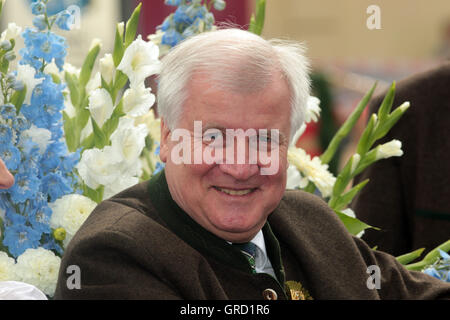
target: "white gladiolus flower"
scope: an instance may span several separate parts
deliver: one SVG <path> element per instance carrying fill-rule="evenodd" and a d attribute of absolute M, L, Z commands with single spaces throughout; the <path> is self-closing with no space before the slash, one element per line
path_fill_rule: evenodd
<path fill-rule="evenodd" d="M 134 165 L 138 159 L 142 151 L 145 146 L 145 139 L 148 134 L 148 128 L 143 124 L 136 126 L 134 124 L 134 120 L 129 118 L 122 117 L 119 121 L 119 125 L 115 131 L 111 136 L 111 145 L 115 153 L 119 154 L 124 161 L 127 166 Z"/>
<path fill-rule="evenodd" d="M 86 85 L 86 90 L 87 94 L 91 94 L 94 90 L 101 88 L 101 76 L 100 72 L 97 72 L 88 82 Z"/>
<path fill-rule="evenodd" d="M 303 179 L 301 175 L 297 169 L 294 165 L 290 164 L 287 170 L 287 181 L 286 188 L 289 189 L 295 189 L 298 187 L 302 188 L 306 187 L 308 183 L 308 179 Z"/>
<path fill-rule="evenodd" d="M 16 276 L 15 269 L 15 260 L 7 255 L 5 252 L 0 251 L 0 282 L 3 281 L 8 281 L 15 280 Z"/>
<path fill-rule="evenodd" d="M 16 269 L 18 280 L 35 286 L 49 296 L 53 296 L 56 288 L 56 284 L 61 261 L 59 257 L 55 255 L 52 251 L 40 247 L 36 249 L 27 249 L 23 254 L 18 257 L 16 265 Z"/>
<path fill-rule="evenodd" d="M 350 170 L 350 174 L 353 174 L 355 171 L 360 161 L 361 157 L 358 153 L 355 153 L 352 157 L 352 165 Z"/>
<path fill-rule="evenodd" d="M 126 189 L 133 186 L 139 182 L 139 178 L 130 176 L 123 176 L 118 178 L 115 182 L 105 186 L 104 193 L 104 197 L 102 198 L 106 199 L 109 198 Z"/>
<path fill-rule="evenodd" d="M 317 97 L 311 96 L 308 97 L 305 115 L 305 122 L 308 123 L 312 121 L 317 122 L 320 115 L 321 110 L 319 106 L 320 105 L 320 101 Z"/>
<path fill-rule="evenodd" d="M 89 99 L 89 104 L 88 108 L 93 118 L 100 128 L 102 127 L 106 120 L 110 118 L 113 112 L 114 108 L 111 96 L 106 89 L 101 88 L 95 90 L 90 94 Z"/>
<path fill-rule="evenodd" d="M 100 69 L 101 75 L 108 85 L 113 79 L 115 72 L 115 68 L 113 59 L 112 54 L 107 53 L 109 54 L 105 54 L 105 56 L 99 60 L 100 64 Z"/>
<path fill-rule="evenodd" d="M 145 88 L 144 82 L 136 87 L 132 87 L 126 90 L 123 97 L 123 111 L 128 115 L 133 117 L 137 117 L 146 114 L 153 105 L 156 99 L 154 95 L 151 92 L 151 88 Z"/>
<path fill-rule="evenodd" d="M 121 35 L 122 38 L 124 36 L 124 32 L 125 24 L 124 22 L 121 22 L 117 24 L 118 33 Z"/>
<path fill-rule="evenodd" d="M 38 145 L 40 154 L 43 154 L 47 148 L 51 140 L 51 132 L 48 130 L 43 128 L 39 128 L 34 125 L 31 125 L 30 129 L 26 130 L 23 132 L 23 136 L 26 137 L 31 138 L 32 141 Z"/>
<path fill-rule="evenodd" d="M 152 42 L 147 42 L 142 39 L 140 34 L 137 39 L 131 43 L 131 45 L 126 49 L 123 57 L 117 69 L 120 70 L 127 75 L 130 81 L 130 87 L 136 87 L 143 82 L 146 78 L 154 74 L 157 74 L 160 70 L 161 64 L 158 59 L 159 55 L 159 47 Z"/>
<path fill-rule="evenodd" d="M 21 34 L 22 30 L 22 28 L 18 26 L 13 22 L 12 23 L 8 23 L 8 25 L 7 29 L 3 31 L 0 37 L 0 41 L 15 39 Z"/>
<path fill-rule="evenodd" d="M 85 151 L 76 167 L 84 182 L 92 189 L 96 189 L 101 185 L 107 185 L 115 181 L 120 174 L 118 166 L 122 161 L 123 159 L 118 152 L 114 151 L 111 146 L 107 146 L 101 150 L 97 148 L 90 149 Z"/>
<path fill-rule="evenodd" d="M 66 232 L 66 237 L 63 243 L 65 248 L 66 247 L 74 235 L 97 205 L 97 203 L 82 195 L 76 194 L 70 194 L 62 197 L 49 205 L 53 212 L 51 217 L 50 224 L 51 228 L 55 229 L 60 228 L 64 228 Z"/>
<path fill-rule="evenodd" d="M 16 79 L 22 81 L 26 87 L 26 93 L 24 103 L 29 104 L 30 104 L 31 100 L 32 93 L 36 85 L 40 84 L 45 79 L 43 78 L 37 79 L 35 78 L 36 70 L 32 67 L 29 65 L 20 65 L 20 63 L 17 67 L 17 75 Z"/>
<path fill-rule="evenodd" d="M 81 70 L 81 69 L 74 66 L 67 62 L 66 62 L 63 67 L 63 70 L 66 72 L 70 72 L 68 73 L 74 74 L 78 77 L 79 77 Z"/>
<path fill-rule="evenodd" d="M 139 125 L 140 124 L 145 124 L 148 130 L 150 135 L 154 141 L 161 141 L 161 133 L 160 129 L 161 125 L 161 119 L 159 118 L 155 118 L 155 116 L 153 110 L 139 117 L 135 118 L 135 123 L 134 121 L 135 126 Z"/>
<path fill-rule="evenodd" d="M 390 157 L 397 156 L 401 156 L 403 155 L 403 151 L 401 149 L 401 145 L 402 147 L 401 141 L 395 139 L 387 143 L 381 145 L 376 148 L 377 152 L 376 153 L 376 160 L 389 158 Z"/>
<path fill-rule="evenodd" d="M 288 151 L 288 161 L 292 164 L 303 174 L 304 178 L 308 180 L 313 182 L 317 187 L 321 193 L 323 197 L 327 197 L 331 195 L 334 184 L 336 179 L 328 170 L 328 165 L 322 163 L 319 157 L 315 157 L 312 159 L 304 150 L 300 148 L 290 147 Z M 306 180 L 301 183 L 305 185 Z"/>

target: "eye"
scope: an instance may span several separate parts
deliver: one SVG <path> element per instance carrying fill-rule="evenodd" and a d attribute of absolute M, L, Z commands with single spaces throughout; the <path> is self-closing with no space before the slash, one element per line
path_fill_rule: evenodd
<path fill-rule="evenodd" d="M 219 129 L 209 129 L 205 131 L 203 135 L 203 142 L 207 145 L 214 147 L 221 147 L 222 145 L 223 138 L 222 133 Z"/>

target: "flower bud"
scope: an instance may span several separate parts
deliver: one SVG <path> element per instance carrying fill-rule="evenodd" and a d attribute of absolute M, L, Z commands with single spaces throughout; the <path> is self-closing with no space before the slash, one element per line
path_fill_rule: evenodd
<path fill-rule="evenodd" d="M 59 241 L 63 241 L 66 237 L 66 231 L 65 229 L 61 227 L 54 230 L 53 235 L 55 239 Z"/>
<path fill-rule="evenodd" d="M 399 156 L 403 155 L 403 151 L 401 149 L 401 145 L 402 147 L 401 141 L 397 140 L 393 140 L 389 142 L 381 145 L 376 148 L 377 152 L 376 153 L 376 160 L 389 158 L 395 156 Z"/>
<path fill-rule="evenodd" d="M 39 30 L 42 31 L 46 29 L 47 27 L 46 21 L 45 20 L 45 16 L 43 15 L 39 15 L 35 17 L 34 16 L 33 22 L 32 20 L 34 26 Z"/>
<path fill-rule="evenodd" d="M 13 51 L 9 51 L 4 55 L 4 59 L 6 59 L 6 60 L 11 62 L 12 61 L 16 59 L 16 56 L 14 52 Z"/>
<path fill-rule="evenodd" d="M 103 78 L 108 84 L 112 81 L 114 75 L 115 69 L 113 58 L 111 54 L 105 54 L 105 56 L 99 60 L 100 62 L 100 71 Z"/>
<path fill-rule="evenodd" d="M 6 51 L 11 49 L 12 47 L 11 42 L 7 40 L 4 40 L 0 42 L 0 49 L 4 50 Z"/>
<path fill-rule="evenodd" d="M 119 33 L 122 38 L 123 38 L 124 34 L 124 30 L 125 24 L 124 22 L 121 22 L 117 24 L 117 28 Z"/>

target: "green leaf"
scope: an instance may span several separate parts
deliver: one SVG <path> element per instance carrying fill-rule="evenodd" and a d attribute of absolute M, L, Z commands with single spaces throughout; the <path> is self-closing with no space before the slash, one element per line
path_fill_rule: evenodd
<path fill-rule="evenodd" d="M 117 94 L 127 83 L 128 82 L 128 78 L 126 74 L 119 70 L 118 71 L 117 69 L 116 74 L 114 81 L 114 84 L 112 90 L 112 98 L 113 102 L 116 100 Z"/>
<path fill-rule="evenodd" d="M 434 263 L 440 258 L 440 254 L 439 250 L 441 250 L 445 252 L 449 252 L 450 250 L 450 240 L 447 240 L 447 241 L 429 252 L 424 258 L 422 261 L 406 265 L 405 267 L 409 270 L 421 271 L 422 270 L 430 265 Z"/>
<path fill-rule="evenodd" d="M 380 122 L 384 121 L 390 112 L 391 110 L 395 95 L 395 80 L 391 85 L 391 86 L 384 98 L 380 107 L 378 111 L 378 118 Z"/>
<path fill-rule="evenodd" d="M 397 261 L 402 264 L 405 265 L 415 260 L 420 257 L 425 248 L 421 248 L 412 252 L 396 257 Z"/>
<path fill-rule="evenodd" d="M 142 3 L 139 3 L 139 4 L 135 9 L 132 14 L 130 18 L 127 22 L 126 24 L 125 39 L 125 48 L 127 48 L 134 40 L 135 39 L 138 27 L 140 14 L 142 5 Z"/>
<path fill-rule="evenodd" d="M 351 217 L 339 211 L 335 211 L 335 212 L 343 223 L 349 232 L 351 234 L 356 236 L 358 234 L 362 231 L 369 228 L 377 229 L 378 231 L 378 228 L 369 225 L 363 222 L 358 219 Z"/>
<path fill-rule="evenodd" d="M 256 7 L 255 5 L 256 9 L 255 15 L 252 14 L 250 21 L 249 31 L 258 35 L 261 35 L 264 26 L 265 16 L 266 0 L 257 0 Z"/>
<path fill-rule="evenodd" d="M 95 138 L 93 133 L 90 134 L 90 135 L 83 140 L 80 144 L 80 145 L 83 149 L 83 151 L 86 150 L 94 148 L 95 144 Z"/>
<path fill-rule="evenodd" d="M 78 139 L 79 139 L 76 131 L 74 127 L 74 123 L 77 119 L 70 118 L 67 113 L 63 110 L 63 125 L 65 136 L 67 146 L 69 151 L 71 152 L 75 152 L 78 146 Z"/>
<path fill-rule="evenodd" d="M 97 44 L 89 51 L 85 59 L 81 69 L 79 80 L 80 86 L 85 87 L 89 80 L 90 80 L 93 68 L 96 60 L 101 48 L 100 44 Z"/>
<path fill-rule="evenodd" d="M 116 31 L 115 40 L 113 54 L 113 59 L 115 67 L 117 67 L 120 63 L 124 54 L 125 49 L 122 36 L 119 31 L 119 27 L 117 24 Z"/>
<path fill-rule="evenodd" d="M 332 208 L 335 210 L 340 210 L 344 209 L 346 205 L 350 203 L 357 193 L 360 192 L 369 181 L 369 179 L 367 179 L 352 188 L 347 192 L 341 196 L 338 197 L 336 203 Z"/>
<path fill-rule="evenodd" d="M 324 153 L 320 157 L 322 163 L 326 164 L 331 161 L 339 146 L 342 141 L 349 133 L 353 128 L 360 117 L 362 113 L 367 106 L 370 99 L 376 87 L 377 83 L 376 82 L 369 91 L 361 100 L 355 109 L 350 115 L 332 139 Z"/>
<path fill-rule="evenodd" d="M 94 144 L 96 148 L 101 149 L 107 145 L 108 144 L 108 140 L 105 134 L 92 117 L 91 120 L 93 127 L 94 140 Z"/>
<path fill-rule="evenodd" d="M 409 104 L 403 104 L 403 105 L 397 108 L 389 115 L 387 117 L 383 122 L 379 122 L 379 126 L 375 129 L 374 138 L 376 140 L 380 139 L 386 135 L 390 130 L 400 119 L 407 110 L 409 108 Z"/>
<path fill-rule="evenodd" d="M 65 72 L 65 80 L 67 84 L 69 89 L 71 102 L 76 109 L 79 105 L 80 101 L 80 94 L 78 86 L 78 81 L 77 76 L 68 72 Z"/>
<path fill-rule="evenodd" d="M 359 140 L 357 147 L 357 153 L 361 155 L 362 155 L 366 154 L 371 147 L 373 143 L 372 136 L 374 128 L 377 122 L 377 116 L 376 114 L 372 114 L 368 123 Z"/>
<path fill-rule="evenodd" d="M 99 203 L 103 200 L 104 188 L 103 184 L 96 189 L 95 190 L 91 188 L 86 185 L 84 185 L 83 188 L 83 195 L 89 198 L 94 201 L 94 202 Z"/>
<path fill-rule="evenodd" d="M 25 99 L 27 90 L 26 85 L 24 85 L 24 89 L 20 90 L 21 91 L 16 91 L 12 94 L 11 98 L 11 102 L 16 108 L 17 113 L 19 113 Z"/>

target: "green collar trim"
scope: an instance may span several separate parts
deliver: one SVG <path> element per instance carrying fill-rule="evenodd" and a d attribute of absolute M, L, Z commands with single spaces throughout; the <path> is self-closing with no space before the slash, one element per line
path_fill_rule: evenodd
<path fill-rule="evenodd" d="M 231 267 L 239 269 L 245 272 L 252 273 L 251 267 L 246 259 L 237 248 L 232 246 L 224 240 L 218 237 L 202 227 L 180 208 L 172 198 L 167 183 L 164 169 L 149 181 L 148 186 L 149 195 L 152 203 L 155 206 L 157 213 L 163 220 L 167 224 L 168 228 L 184 241 L 197 250 L 206 256 L 212 257 L 216 260 Z M 285 280 L 285 275 L 281 260 L 280 247 L 278 242 L 267 221 L 263 229 L 263 231 L 268 254 L 279 283 L 284 284 Z"/>

